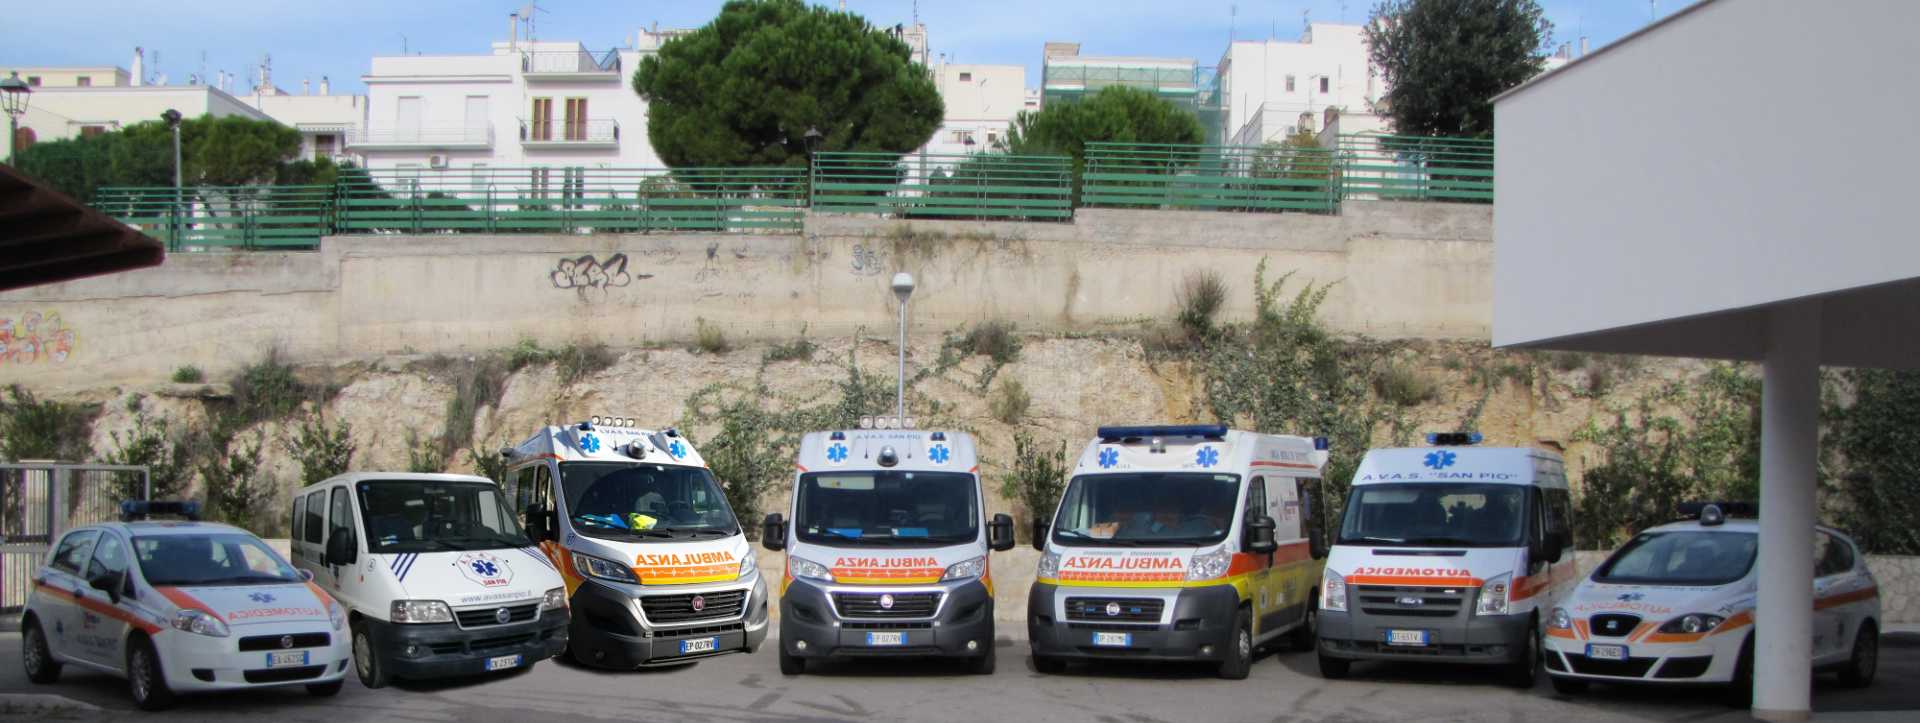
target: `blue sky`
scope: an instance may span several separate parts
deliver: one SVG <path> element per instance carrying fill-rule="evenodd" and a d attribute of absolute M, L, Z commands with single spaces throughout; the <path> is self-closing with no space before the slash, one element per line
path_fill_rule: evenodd
<path fill-rule="evenodd" d="M 263 53 L 272 54 L 275 85 L 297 94 L 301 79 L 331 76 L 334 92 L 358 92 L 372 56 L 402 53 L 461 54 L 484 52 L 490 41 L 506 39 L 508 14 L 523 3 L 510 0 L 97 0 L 70 5 L 62 2 L 16 2 L 0 35 L 0 65 L 129 65 L 135 45 L 160 54 L 159 69 L 178 85 L 194 72 L 227 70 L 251 79 Z M 928 25 L 934 54 L 946 53 L 953 62 L 1028 65 L 1028 86 L 1038 86 L 1041 45 L 1048 40 L 1078 41 L 1087 54 L 1193 57 L 1208 65 L 1217 62 L 1229 38 L 1298 37 L 1304 11 L 1317 21 L 1363 22 L 1374 3 L 1366 0 L 920 0 L 919 16 Z M 626 45 L 642 26 L 696 27 L 715 15 L 722 0 L 543 0 L 537 22 L 539 38 L 580 41 L 595 49 Z M 1645 25 L 1652 15 L 1648 0 L 1541 0 L 1555 26 L 1555 44 L 1588 35 L 1595 49 Z M 883 27 L 911 21 L 915 4 L 910 0 L 847 0 L 847 7 Z M 1658 0 L 1657 12 L 1664 17 L 1695 0 Z"/>

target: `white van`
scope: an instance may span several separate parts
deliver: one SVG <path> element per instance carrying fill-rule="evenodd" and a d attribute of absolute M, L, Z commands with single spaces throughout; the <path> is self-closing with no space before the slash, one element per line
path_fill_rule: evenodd
<path fill-rule="evenodd" d="M 1319 669 L 1326 678 L 1344 678 L 1355 660 L 1429 661 L 1503 666 L 1508 683 L 1529 688 L 1538 674 L 1546 615 L 1577 581 L 1572 554 L 1571 503 L 1562 460 L 1556 453 L 1526 448 L 1478 448 L 1478 433 L 1429 434 L 1430 447 L 1369 450 L 1358 467 L 1325 571 L 1319 637 Z"/>
<path fill-rule="evenodd" d="M 808 660 L 836 656 L 942 656 L 967 658 L 974 673 L 994 671 L 994 605 L 988 553 L 1013 546 L 1013 521 L 1003 513 L 986 522 L 973 437 L 959 432 L 901 430 L 811 432 L 803 437 L 797 461 L 790 521 L 777 512 L 765 518 L 762 541 L 769 550 L 787 550 L 779 656 L 782 674 L 798 675 Z"/>
<path fill-rule="evenodd" d="M 526 667 L 557 654 L 566 644 L 568 613 L 561 578 L 524 533 L 499 488 L 486 478 L 468 475 L 371 472 L 340 475 L 302 489 L 293 499 L 291 552 L 295 566 L 312 574 L 314 582 L 347 607 L 354 666 L 363 685 L 380 688 L 395 678 L 424 678 L 467 675 Z"/>
<path fill-rule="evenodd" d="M 1046 674 L 1063 671 L 1069 659 L 1203 661 L 1216 663 L 1222 678 L 1247 678 L 1256 648 L 1283 640 L 1301 648 L 1311 644 L 1325 538 L 1322 534 L 1318 484 L 1328 456 L 1324 439 L 1229 430 L 1223 425 L 1175 426 L 1102 427 L 1080 456 L 1052 524 L 1035 520 L 1034 542 L 1043 552 L 1029 597 L 1028 630 L 1035 669 Z"/>
<path fill-rule="evenodd" d="M 615 669 L 678 664 L 701 658 L 756 649 L 767 635 L 767 593 L 747 540 L 720 487 L 691 443 L 674 430 L 637 429 L 631 419 L 594 417 L 576 424 L 546 426 L 515 447 L 502 451 L 510 468 L 506 485 L 531 535 L 563 575 L 572 615 L 568 654 L 582 664 Z"/>

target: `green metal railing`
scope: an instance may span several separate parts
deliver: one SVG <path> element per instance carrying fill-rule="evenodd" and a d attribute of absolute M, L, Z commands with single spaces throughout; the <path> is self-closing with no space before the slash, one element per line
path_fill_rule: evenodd
<path fill-rule="evenodd" d="M 317 249 L 320 238 L 333 226 L 334 190 L 330 185 L 299 186 L 194 187 L 177 191 L 170 187 L 104 187 L 95 192 L 94 206 L 166 243 L 171 250 L 210 249 Z"/>
<path fill-rule="evenodd" d="M 1088 143 L 1080 203 L 1085 206 L 1273 212 L 1288 211 L 1331 212 L 1335 210 L 1337 169 L 1332 151 L 1310 148 L 1119 143 Z"/>
<path fill-rule="evenodd" d="M 805 170 L 800 168 L 642 169 L 536 167 L 532 168 L 472 168 L 423 173 L 413 169 L 374 170 L 342 175 L 337 188 L 339 203 L 338 230 L 343 233 L 372 232 L 524 233 L 585 231 L 615 233 L 662 231 L 784 232 L 800 230 L 805 202 Z"/>
<path fill-rule="evenodd" d="M 1072 218 L 1072 160 L 1066 157 L 995 154 L 912 154 L 903 156 L 889 153 L 827 152 L 814 154 L 811 202 L 814 210 L 837 213 L 876 213 L 908 218 L 1031 220 L 1068 220 Z"/>
<path fill-rule="evenodd" d="M 1341 195 L 1346 199 L 1409 200 L 1434 200 L 1464 202 L 1491 202 L 1494 197 L 1494 144 L 1492 140 L 1388 135 L 1359 135 L 1341 134 L 1337 149 L 1340 161 Z"/>

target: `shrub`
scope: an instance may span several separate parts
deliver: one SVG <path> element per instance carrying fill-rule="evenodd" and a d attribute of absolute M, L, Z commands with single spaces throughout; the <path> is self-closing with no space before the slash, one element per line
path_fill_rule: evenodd
<path fill-rule="evenodd" d="M 135 399 L 128 405 L 135 409 L 134 426 L 124 437 L 118 431 L 110 434 L 115 449 L 101 454 L 99 461 L 104 464 L 147 467 L 147 490 L 139 488 L 139 479 L 131 475 L 116 477 L 119 483 L 115 493 L 119 499 L 170 499 L 180 494 L 186 487 L 191 469 L 192 454 L 187 441 L 170 434 L 169 423 L 164 417 L 149 417 Z"/>
<path fill-rule="evenodd" d="M 428 437 L 422 438 L 413 430 L 408 430 L 408 472 L 433 473 L 443 472 L 446 467 L 446 456 L 443 450 L 443 438 Z"/>
<path fill-rule="evenodd" d="M 1062 441 L 1051 448 L 1036 441 L 1027 430 L 1016 430 L 1014 434 L 1014 463 L 1009 473 L 1003 476 L 999 490 L 1004 497 L 1017 503 L 1026 514 L 1028 520 L 1043 519 L 1050 515 L 1058 504 L 1065 482 L 1067 472 L 1066 443 Z"/>
<path fill-rule="evenodd" d="M 990 320 L 977 325 L 963 334 L 958 341 L 958 347 L 972 355 L 986 356 L 1000 366 L 1017 360 L 1021 349 L 1021 343 L 1015 332 L 1017 327 L 1011 322 L 1000 320 Z"/>
<path fill-rule="evenodd" d="M 1228 290 L 1223 278 L 1217 271 L 1205 270 L 1188 273 L 1177 289 L 1178 310 L 1177 321 L 1191 340 L 1204 341 L 1213 335 L 1215 328 L 1215 318 L 1226 301 Z"/>
<path fill-rule="evenodd" d="M 1398 407 L 1414 407 L 1432 401 L 1440 395 L 1437 385 L 1416 369 L 1398 364 L 1390 364 L 1373 378 L 1373 388 L 1378 397 Z"/>
<path fill-rule="evenodd" d="M 696 350 L 702 353 L 718 355 L 729 352 L 732 348 L 722 329 L 716 325 L 709 324 L 702 318 L 696 318 Z"/>
<path fill-rule="evenodd" d="M 508 372 L 517 372 L 527 367 L 551 362 L 554 358 L 554 352 L 541 348 L 537 342 L 530 338 L 523 338 L 514 346 L 506 350 Z"/>
<path fill-rule="evenodd" d="M 239 433 L 247 421 L 235 412 L 216 413 L 203 431 L 196 435 L 198 470 L 205 488 L 206 506 L 214 518 L 253 531 L 275 487 L 270 480 L 261 479 L 263 440 L 257 432 L 250 441 L 238 441 Z M 277 519 L 278 515 L 266 515 L 268 520 Z"/>
<path fill-rule="evenodd" d="M 806 336 L 806 327 L 803 326 L 800 336 L 791 342 L 774 346 L 763 355 L 763 361 L 767 362 L 800 361 L 810 361 L 818 347 Z"/>
<path fill-rule="evenodd" d="M 498 448 L 483 449 L 481 445 L 474 445 L 470 444 L 467 449 L 474 468 L 474 473 L 504 485 L 508 464 L 507 460 L 499 454 Z"/>
<path fill-rule="evenodd" d="M 272 350 L 264 359 L 241 370 L 232 381 L 233 396 L 236 410 L 247 423 L 282 418 L 296 410 L 308 398 L 318 396 L 295 376 L 292 366 L 281 361 L 277 350 Z"/>
<path fill-rule="evenodd" d="M 560 382 L 563 386 L 570 385 L 593 374 L 613 366 L 619 357 L 600 342 L 568 344 L 555 354 L 556 371 Z"/>
<path fill-rule="evenodd" d="M 1015 425 L 1024 417 L 1031 405 L 1032 399 L 1021 383 L 1017 380 L 1008 378 L 1002 381 L 998 393 L 993 396 L 989 402 L 990 412 L 994 418 L 1008 425 Z"/>
<path fill-rule="evenodd" d="M 1920 495 L 1920 459 L 1913 454 L 1917 441 L 1916 430 L 1920 430 L 1920 371 L 1850 370 L 1841 375 L 1853 388 L 1853 405 L 1829 412 L 1834 428 L 1831 438 L 1842 459 L 1839 489 L 1845 502 L 1839 519 L 1870 554 L 1920 555 L 1920 526 L 1915 525 L 1913 500 Z"/>
<path fill-rule="evenodd" d="M 18 384 L 8 387 L 9 400 L 0 400 L 0 460 L 48 459 L 66 461 L 78 461 L 87 458 L 88 442 L 93 422 L 99 411 L 98 405 L 70 403 L 39 399 Z"/>
<path fill-rule="evenodd" d="M 176 368 L 171 376 L 171 381 L 175 383 L 188 384 L 200 383 L 204 381 L 204 374 L 198 367 L 191 365 L 187 365 Z"/>
<path fill-rule="evenodd" d="M 284 448 L 301 467 L 301 485 L 311 485 L 348 471 L 356 448 L 350 434 L 350 426 L 343 420 L 330 427 L 322 415 L 316 413 L 306 417 L 294 432 L 293 437 L 284 442 Z"/>

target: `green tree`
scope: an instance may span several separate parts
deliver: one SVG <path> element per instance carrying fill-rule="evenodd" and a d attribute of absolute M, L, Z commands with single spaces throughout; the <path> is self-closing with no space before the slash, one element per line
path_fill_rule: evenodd
<path fill-rule="evenodd" d="M 173 182 L 173 134 L 163 121 L 153 120 L 95 136 L 38 143 L 19 153 L 18 168 L 82 202 L 92 200 L 95 189 L 104 186 L 170 186 Z M 182 183 L 186 186 L 230 186 L 273 182 L 289 172 L 316 179 L 322 173 L 314 164 L 292 161 L 301 144 L 299 131 L 277 123 L 236 116 L 217 117 L 204 116 L 181 121 Z M 282 170 L 298 164 L 297 171 Z"/>
<path fill-rule="evenodd" d="M 141 489 L 139 477 L 131 475 L 116 475 L 116 498 L 121 499 L 171 499 L 185 490 L 192 471 L 192 455 L 187 441 L 172 433 L 168 418 L 149 416 L 137 399 L 128 405 L 134 410 L 134 426 L 124 437 L 118 430 L 110 433 L 115 449 L 100 454 L 99 461 L 105 464 L 147 467 L 148 489 Z"/>
<path fill-rule="evenodd" d="M 1194 144 L 1203 142 L 1205 135 L 1199 120 L 1191 111 L 1143 89 L 1120 86 L 1109 86 L 1078 101 L 1052 103 L 1037 111 L 1022 111 L 1016 118 L 1003 144 L 1004 149 L 1016 154 L 1051 154 L 1072 156 L 1078 164 L 1084 157 L 1086 144 L 1090 142 L 1116 142 Z"/>
<path fill-rule="evenodd" d="M 1383 0 L 1374 10 L 1365 31 L 1371 60 L 1380 69 L 1389 88 L 1382 101 L 1395 133 L 1425 136 L 1487 137 L 1494 133 L 1492 98 L 1540 73 L 1553 30 L 1537 0 Z"/>
<path fill-rule="evenodd" d="M 1914 501 L 1920 494 L 1920 458 L 1913 453 L 1920 448 L 1920 371 L 1854 370 L 1843 373 L 1853 388 L 1854 404 L 1830 414 L 1832 425 L 1827 440 L 1837 448 L 1841 459 L 1839 520 L 1870 553 L 1910 555 L 1920 554 L 1920 526 L 1915 526 Z"/>
<path fill-rule="evenodd" d="M 799 0 L 732 0 L 704 27 L 665 44 L 657 54 L 645 58 L 633 78 L 633 89 L 649 103 L 648 140 L 671 167 L 802 166 L 808 162 L 808 129 L 821 133 L 812 150 L 906 153 L 926 143 L 943 119 L 944 105 L 924 66 L 911 62 L 909 46 L 858 16 L 806 5 Z"/>

